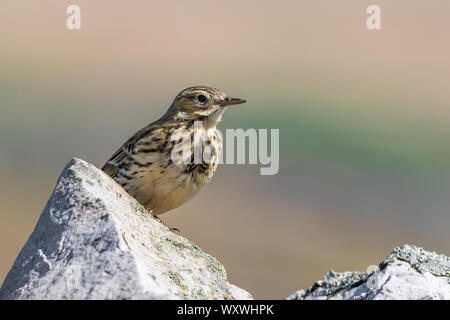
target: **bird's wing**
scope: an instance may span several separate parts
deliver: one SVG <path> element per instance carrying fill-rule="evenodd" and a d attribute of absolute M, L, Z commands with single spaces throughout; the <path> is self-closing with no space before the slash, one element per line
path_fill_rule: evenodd
<path fill-rule="evenodd" d="M 161 127 L 160 121 L 157 121 L 143 128 L 137 132 L 116 151 L 105 164 L 102 169 L 105 173 L 114 178 L 119 170 L 124 167 L 132 161 L 133 155 L 136 151 L 137 146 L 141 144 L 149 145 L 156 141 L 160 141 L 165 138 L 164 135 L 164 128 Z"/>
<path fill-rule="evenodd" d="M 127 155 L 122 148 L 121 146 L 121 148 L 114 153 L 110 159 L 106 162 L 102 168 L 103 171 L 111 177 L 114 178 L 119 170 L 119 166 L 123 159 L 127 157 Z"/>

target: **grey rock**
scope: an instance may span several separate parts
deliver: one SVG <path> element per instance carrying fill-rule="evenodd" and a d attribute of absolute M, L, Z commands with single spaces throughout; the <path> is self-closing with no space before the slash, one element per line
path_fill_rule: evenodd
<path fill-rule="evenodd" d="M 450 258 L 412 245 L 407 245 L 395 248 L 392 252 L 379 266 L 369 273 L 357 272 L 345 272 L 339 273 L 331 271 L 321 280 L 317 281 L 314 285 L 305 291 L 300 290 L 287 297 L 288 300 L 333 300 L 337 299 L 352 300 L 407 300 L 450 299 Z"/>
<path fill-rule="evenodd" d="M 40 217 L 36 227 L 14 263 L 0 290 L 0 299 L 251 299 L 250 294 L 228 282 L 225 269 L 215 258 L 201 251 L 199 247 L 186 239 L 173 233 L 156 219 L 150 216 L 145 209 L 110 178 L 97 168 L 79 159 L 73 159 L 66 167 L 60 177 L 53 193 Z"/>

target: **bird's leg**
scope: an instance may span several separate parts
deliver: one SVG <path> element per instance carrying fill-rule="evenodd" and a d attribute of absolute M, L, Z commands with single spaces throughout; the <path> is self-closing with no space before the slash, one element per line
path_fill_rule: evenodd
<path fill-rule="evenodd" d="M 153 215 L 153 211 L 151 210 L 149 210 L 149 212 L 153 217 L 154 218 L 160 222 L 161 223 L 168 228 L 169 228 L 170 231 L 178 235 L 182 234 L 181 233 L 179 229 L 175 227 L 170 227 L 165 224 L 162 220 L 162 219 L 157 216 L 158 215 Z"/>

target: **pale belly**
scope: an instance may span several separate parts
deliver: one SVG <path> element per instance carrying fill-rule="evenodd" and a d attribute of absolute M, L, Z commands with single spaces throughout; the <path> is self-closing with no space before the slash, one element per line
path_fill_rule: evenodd
<path fill-rule="evenodd" d="M 216 170 L 218 165 L 222 144 L 220 137 L 216 137 L 203 145 L 203 149 L 212 144 L 213 148 L 217 154 L 210 162 L 198 164 L 186 164 L 184 163 L 176 164 L 168 160 L 167 156 L 154 157 L 156 155 L 148 155 L 146 159 L 142 157 L 138 160 L 143 163 L 148 162 L 152 162 L 151 166 L 144 168 L 136 168 L 137 174 L 133 176 L 133 180 L 128 182 L 124 187 L 130 195 L 131 195 L 148 210 L 151 210 L 153 215 L 158 215 L 178 207 L 192 198 L 210 181 Z M 216 134 L 215 131 L 210 134 Z"/>
<path fill-rule="evenodd" d="M 133 196 L 148 210 L 152 210 L 152 214 L 157 215 L 178 207 L 194 197 L 211 179 L 217 167 L 217 163 L 210 166 L 207 171 L 201 172 L 195 170 L 189 173 L 185 173 L 180 170 L 169 169 L 163 173 L 157 175 L 150 173 L 142 178 L 138 188 Z"/>

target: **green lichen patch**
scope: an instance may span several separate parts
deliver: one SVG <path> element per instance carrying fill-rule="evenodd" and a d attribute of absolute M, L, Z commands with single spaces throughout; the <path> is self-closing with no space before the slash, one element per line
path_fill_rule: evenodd
<path fill-rule="evenodd" d="M 223 265 L 216 259 L 210 255 L 205 253 L 204 252 L 203 258 L 205 261 L 207 269 L 212 273 L 213 273 L 219 278 L 226 279 L 227 275 L 226 276 L 226 271 Z"/>
<path fill-rule="evenodd" d="M 170 271 L 168 273 L 169 278 L 178 286 L 184 290 L 187 290 L 188 288 L 187 286 L 183 284 L 183 279 L 179 273 L 178 272 Z"/>
<path fill-rule="evenodd" d="M 207 295 L 202 288 L 198 288 L 200 289 L 194 289 L 191 293 L 191 298 L 195 300 L 205 300 L 210 298 L 211 297 Z"/>
<path fill-rule="evenodd" d="M 131 200 L 130 201 L 130 205 L 132 208 L 133 209 L 132 212 L 137 215 L 141 217 L 149 217 L 150 215 L 148 211 L 140 204 L 135 200 L 133 199 Z"/>
<path fill-rule="evenodd" d="M 175 249 L 179 253 L 187 249 L 191 249 L 193 247 L 186 241 L 183 240 L 185 239 L 180 237 L 176 238 L 175 236 L 167 236 L 165 239 L 167 243 L 168 244 Z"/>

